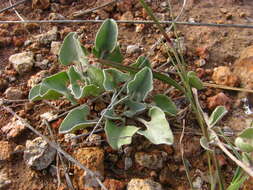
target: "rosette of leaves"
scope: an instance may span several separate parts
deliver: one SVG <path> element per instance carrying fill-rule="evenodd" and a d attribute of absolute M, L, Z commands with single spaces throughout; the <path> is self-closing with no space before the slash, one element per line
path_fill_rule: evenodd
<path fill-rule="evenodd" d="M 83 47 L 79 41 L 76 33 L 70 32 L 65 38 L 59 54 L 59 60 L 62 65 L 69 66 L 67 70 L 55 74 L 49 77 L 43 79 L 41 83 L 32 88 L 29 94 L 29 99 L 35 101 L 45 99 L 52 100 L 59 99 L 64 97 L 75 104 L 83 97 L 92 96 L 97 96 L 103 92 L 108 91 L 114 94 L 121 92 L 117 98 L 113 99 L 112 104 L 109 109 L 103 110 L 101 113 L 105 120 L 105 132 L 109 143 L 114 149 L 118 149 L 123 145 L 131 143 L 133 135 L 138 134 L 142 135 L 155 144 L 166 144 L 171 145 L 173 142 L 173 135 L 171 131 L 170 126 L 166 118 L 166 114 L 175 116 L 177 112 L 176 106 L 169 97 L 162 95 L 158 95 L 154 97 L 154 104 L 149 104 L 145 102 L 148 95 L 153 89 L 153 73 L 148 59 L 142 56 L 131 66 L 139 71 L 137 72 L 126 73 L 114 68 L 110 68 L 102 69 L 88 63 L 90 53 Z M 118 34 L 118 29 L 115 21 L 111 19 L 106 19 L 100 28 L 96 36 L 95 43 L 92 53 L 97 58 L 111 61 L 115 63 L 121 63 L 123 59 L 117 40 Z M 95 125 L 96 121 L 88 119 L 89 113 L 89 109 L 87 105 L 82 105 L 70 111 L 61 124 L 59 130 L 60 133 L 69 133 L 81 129 Z M 141 128 L 136 126 L 125 124 L 126 118 L 136 118 L 147 112 L 151 119 L 150 122 L 138 117 L 138 120 L 144 124 L 145 128 Z M 123 107 L 120 112 L 116 112 L 115 109 L 119 104 Z"/>

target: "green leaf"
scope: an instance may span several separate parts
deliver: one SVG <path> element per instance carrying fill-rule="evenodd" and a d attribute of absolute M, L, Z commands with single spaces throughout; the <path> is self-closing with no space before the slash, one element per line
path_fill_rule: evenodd
<path fill-rule="evenodd" d="M 101 88 L 101 90 L 104 89 L 103 84 L 104 78 L 103 71 L 99 68 L 92 66 L 90 66 L 87 70 L 87 74 L 89 78 L 90 82 L 90 84 L 93 84 Z"/>
<path fill-rule="evenodd" d="M 189 83 L 190 85 L 198 90 L 200 90 L 204 88 L 204 87 L 201 80 L 197 77 L 196 73 L 192 71 L 190 71 L 187 73 L 187 77 L 189 81 Z"/>
<path fill-rule="evenodd" d="M 129 75 L 118 70 L 113 68 L 109 69 L 105 69 L 103 70 L 104 80 L 103 84 L 104 88 L 108 91 L 112 91 L 116 89 L 120 83 L 126 82 L 129 76 Z"/>
<path fill-rule="evenodd" d="M 168 122 L 166 119 L 165 114 L 160 108 L 156 107 L 152 107 L 149 111 L 149 116 L 151 117 L 151 121 L 150 122 L 144 121 L 146 120 L 141 120 L 144 125 L 145 125 L 147 129 L 144 131 L 138 131 L 138 133 L 144 136 L 151 142 L 154 144 L 158 145 L 159 144 L 166 144 L 170 145 L 173 144 L 174 140 L 174 138 Z"/>
<path fill-rule="evenodd" d="M 99 58 L 104 58 L 104 55 L 113 52 L 117 44 L 118 30 L 118 28 L 116 22 L 112 19 L 106 19 L 101 26 L 96 35 L 95 42 L 95 49 L 97 53 L 98 51 Z"/>
<path fill-rule="evenodd" d="M 132 117 L 138 113 L 139 113 L 146 109 L 146 105 L 142 103 L 137 102 L 127 99 L 129 100 L 124 101 L 125 104 L 128 108 L 128 110 L 123 113 L 126 116 L 131 118 Z"/>
<path fill-rule="evenodd" d="M 130 144 L 132 140 L 132 136 L 140 129 L 134 126 L 123 126 L 119 127 L 115 125 L 112 121 L 108 120 L 107 119 L 105 126 L 105 131 L 108 142 L 110 146 L 114 149 L 118 149 L 123 145 Z"/>
<path fill-rule="evenodd" d="M 91 85 L 87 85 L 82 88 L 81 98 L 89 96 L 96 96 L 100 95 L 102 91 L 101 88 L 93 84 L 89 84 Z"/>
<path fill-rule="evenodd" d="M 140 101 L 144 101 L 149 92 L 152 91 L 153 87 L 153 77 L 151 69 L 147 67 L 146 67 L 142 69 L 137 73 L 135 74 L 134 79 L 129 82 L 127 86 L 127 92 L 129 95 L 133 97 L 133 99 L 139 102 Z"/>
<path fill-rule="evenodd" d="M 202 136 L 200 139 L 200 144 L 202 147 L 203 148 L 206 150 L 210 151 L 214 151 L 209 147 L 209 143 L 206 137 Z"/>
<path fill-rule="evenodd" d="M 135 63 L 129 66 L 141 69 L 145 67 L 147 67 L 151 68 L 151 64 L 147 57 L 143 56 L 139 56 Z"/>
<path fill-rule="evenodd" d="M 83 84 L 84 85 L 83 81 L 80 75 L 75 69 L 73 66 L 71 66 L 68 71 L 68 75 L 70 80 L 70 88 L 75 97 L 75 98 L 79 99 L 81 96 L 82 90 L 80 84 Z"/>
<path fill-rule="evenodd" d="M 53 90 L 48 89 L 46 93 L 42 95 L 40 93 L 41 84 L 34 86 L 30 91 L 28 96 L 29 100 L 33 101 L 44 100 L 42 99 L 52 100 L 56 100 L 60 98 L 63 95 Z"/>
<path fill-rule="evenodd" d="M 111 61 L 118 63 L 121 63 L 123 60 L 123 55 L 121 53 L 119 45 L 117 45 L 113 51 L 114 52 L 108 53 L 110 54 L 105 54 L 105 57 L 104 55 L 103 59 Z"/>
<path fill-rule="evenodd" d="M 60 72 L 53 75 L 44 79 L 43 80 L 41 84 L 40 93 L 41 96 L 44 96 L 50 90 L 56 91 L 56 92 L 61 94 L 63 95 L 73 103 L 77 103 L 76 102 L 73 96 L 68 88 L 69 80 L 68 74 L 64 71 L 62 72 Z"/>
<path fill-rule="evenodd" d="M 215 109 L 212 113 L 210 117 L 208 122 L 209 122 L 210 127 L 213 127 L 217 122 L 223 118 L 223 117 L 227 112 L 226 108 L 223 106 L 219 106 L 215 108 Z"/>
<path fill-rule="evenodd" d="M 253 152 L 253 146 L 252 141 L 250 141 L 247 139 L 239 137 L 237 137 L 235 141 L 235 144 L 241 151 L 246 152 Z"/>
<path fill-rule="evenodd" d="M 160 108 L 166 113 L 170 115 L 175 116 L 177 113 L 177 108 L 173 101 L 167 96 L 162 94 L 159 94 L 154 97 L 155 104 Z"/>
<path fill-rule="evenodd" d="M 97 123 L 94 121 L 87 120 L 87 117 L 89 113 L 89 110 L 88 106 L 84 105 L 83 106 L 75 108 L 76 109 L 71 110 L 67 116 L 65 118 L 61 124 L 59 129 L 59 133 L 66 133 L 73 132 L 77 130 L 85 128 L 93 125 Z"/>
<path fill-rule="evenodd" d="M 239 134 L 239 137 L 243 138 L 252 139 L 253 141 L 253 128 L 248 128 L 244 130 Z"/>
<path fill-rule="evenodd" d="M 61 64 L 66 65 L 68 65 L 72 63 L 79 62 L 83 64 L 81 65 L 87 65 L 87 59 L 86 54 L 87 56 L 87 51 L 80 43 L 75 32 L 70 32 L 65 38 L 63 42 L 63 44 L 60 50 L 59 56 L 59 60 Z"/>

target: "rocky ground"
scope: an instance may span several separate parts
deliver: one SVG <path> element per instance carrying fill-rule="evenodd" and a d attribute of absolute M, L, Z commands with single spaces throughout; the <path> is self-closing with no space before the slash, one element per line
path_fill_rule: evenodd
<path fill-rule="evenodd" d="M 132 144 L 118 151 L 112 150 L 106 141 L 105 134 L 101 131 L 92 136 L 92 142 L 84 143 L 84 138 L 75 140 L 71 139 L 71 135 L 58 135 L 58 128 L 63 118 L 54 120 L 54 116 L 68 110 L 71 105 L 66 101 L 44 101 L 33 103 L 27 101 L 28 91 L 44 77 L 55 73 L 63 69 L 58 63 L 58 51 L 65 36 L 72 31 L 76 31 L 79 35 L 83 44 L 89 49 L 94 42 L 94 37 L 100 24 L 36 24 L 29 24 L 0 24 L 0 96 L 2 101 L 43 134 L 49 137 L 52 141 L 55 139 L 64 149 L 81 163 L 93 171 L 109 190 L 163 190 L 185 190 L 189 188 L 181 156 L 179 145 L 179 139 L 182 129 L 180 125 L 181 117 L 175 120 L 170 124 L 176 139 L 173 146 L 163 145 L 155 146 L 143 138 L 138 136 L 134 138 Z M 71 189 L 71 183 L 75 189 L 100 189 L 98 183 L 86 172 L 65 160 L 41 138 L 35 135 L 1 106 L 0 115 L 0 189 L 39 190 Z M 240 87 L 252 89 L 253 67 L 253 29 L 224 28 L 200 26 L 196 27 L 179 25 L 178 30 L 180 44 L 183 48 L 183 53 L 189 69 L 195 70 L 200 78 L 205 82 L 232 87 Z M 75 17 L 76 12 L 101 5 L 109 0 L 32 0 L 16 7 L 17 11 L 24 20 L 93 19 L 104 19 L 110 17 L 116 20 L 144 20 L 149 18 L 137 0 L 126 0 L 82 16 Z M 249 0 L 188 0 L 180 21 L 239 24 L 253 24 L 253 2 Z M 233 137 L 243 129 L 249 127 L 252 122 L 251 107 L 253 100 L 249 93 L 213 88 L 206 88 L 199 93 L 200 102 L 205 111 L 209 113 L 218 105 L 224 105 L 230 112 L 219 125 L 224 131 L 232 133 Z M 140 55 L 150 55 L 150 59 L 154 68 L 167 70 L 171 69 L 163 46 L 159 45 L 153 51 L 149 50 L 161 35 L 154 25 L 132 24 L 119 24 L 119 41 L 125 58 L 124 63 L 131 63 Z M 185 158 L 189 161 L 191 175 L 193 179 L 193 184 L 196 189 L 208 189 L 207 161 L 205 152 L 199 144 L 201 132 L 196 123 L 192 121 L 191 113 L 186 113 L 187 122 L 185 136 L 183 140 Z M 230 183 L 235 166 L 232 161 L 220 152 L 218 158 L 226 184 Z M 160 0 L 156 0 L 148 2 L 161 20 L 170 20 L 171 16 L 166 7 L 166 1 Z M 0 20 L 17 20 L 21 18 L 11 9 L 0 14 Z M 93 103 L 92 113 L 97 117 L 104 106 L 104 102 L 99 100 Z M 177 93 L 171 92 L 170 96 L 176 101 L 177 105 L 183 109 L 185 105 L 184 97 L 176 97 Z M 177 16 L 182 6 L 182 2 L 172 0 L 173 16 Z M 50 125 L 53 133 L 53 138 L 42 119 L 53 120 Z M 168 87 L 156 81 L 156 91 L 162 91 Z M 242 189 L 253 189 L 249 179 Z M 0 9 L 9 6 L 9 0 L 3 0 Z M 89 134 L 89 130 L 78 131 Z M 245 111 L 245 99 L 248 106 Z M 175 37 L 169 32 L 171 38 Z"/>

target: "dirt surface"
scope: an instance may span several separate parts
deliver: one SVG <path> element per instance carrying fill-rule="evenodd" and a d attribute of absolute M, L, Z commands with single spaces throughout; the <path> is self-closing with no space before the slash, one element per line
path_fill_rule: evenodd
<path fill-rule="evenodd" d="M 77 143 L 81 144 L 73 147 L 71 142 L 64 141 L 64 136 L 58 134 L 58 129 L 63 117 L 51 123 L 53 132 L 56 139 L 67 152 L 74 156 L 79 152 L 80 161 L 92 170 L 97 170 L 104 176 L 100 178 L 110 190 L 123 190 L 132 178 L 148 178 L 160 183 L 165 190 L 187 190 L 189 186 L 180 154 L 179 139 L 182 131 L 181 118 L 172 119 L 171 126 L 176 140 L 173 146 L 162 145 L 158 146 L 153 145 L 140 136 L 134 138 L 132 144 L 119 151 L 115 151 L 110 148 L 103 132 L 98 133 L 99 140 L 89 144 L 81 142 L 85 139 L 78 139 Z M 0 97 L 6 98 L 6 88 L 15 87 L 19 89 L 23 99 L 27 99 L 30 88 L 27 82 L 31 77 L 42 70 L 47 70 L 51 75 L 64 68 L 58 64 L 57 56 L 50 52 L 50 43 L 45 44 L 27 43 L 36 36 L 43 34 L 57 26 L 57 41 L 62 42 L 65 36 L 72 31 L 77 31 L 81 38 L 82 43 L 88 48 L 94 43 L 94 37 L 100 24 L 70 24 L 0 24 Z M 178 28 L 178 35 L 184 39 L 183 44 L 185 48 L 184 56 L 189 69 L 195 70 L 204 82 L 213 82 L 212 76 L 214 68 L 220 66 L 227 66 L 233 71 L 233 65 L 240 56 L 240 52 L 253 43 L 253 29 L 224 28 L 200 26 L 180 26 Z M 27 129 L 18 131 L 18 135 L 8 137 L 8 133 L 1 130 L 0 136 L 1 148 L 5 155 L 0 154 L 0 178 L 3 172 L 10 183 L 2 189 L 35 190 L 42 190 L 69 189 L 63 173 L 67 172 L 76 189 L 99 189 L 98 187 L 89 188 L 84 185 L 80 176 L 85 175 L 75 166 L 65 161 L 65 167 L 60 164 L 59 157 L 47 168 L 41 171 L 35 171 L 26 166 L 23 157 L 23 151 L 27 140 L 32 140 L 37 136 L 30 131 Z M 189 0 L 179 20 L 212 23 L 245 24 L 253 24 L 253 2 L 249 0 L 208 0 L 204 1 L 196 0 Z M 119 41 L 122 51 L 125 56 L 124 64 L 132 63 L 140 55 L 149 55 L 153 67 L 159 70 L 169 70 L 172 65 L 166 64 L 167 58 L 161 44 L 151 53 L 150 48 L 161 36 L 156 27 L 152 25 L 119 24 Z M 212 98 L 219 94 L 218 98 L 224 98 L 219 102 L 228 104 L 229 113 L 220 125 L 233 131 L 235 135 L 250 124 L 252 120 L 252 115 L 246 115 L 237 92 L 212 88 L 208 88 L 200 92 L 200 102 L 206 112 L 210 113 L 213 108 L 210 101 L 218 102 L 217 97 Z M 208 189 L 207 163 L 206 154 L 199 144 L 201 131 L 197 124 L 192 120 L 193 115 L 186 111 L 184 116 L 187 120 L 186 125 L 186 132 L 183 141 L 185 157 L 190 165 L 190 173 L 195 183 L 200 179 L 201 189 Z M 24 20 L 47 20 L 54 13 L 59 14 L 66 19 L 71 19 L 74 12 L 87 9 L 101 5 L 103 1 L 85 0 L 75 0 L 69 4 L 64 4 L 67 0 L 52 0 L 48 8 L 44 9 L 33 7 L 30 1 L 16 7 L 17 11 Z M 55 114 L 62 113 L 72 105 L 66 101 L 58 101 L 31 103 L 27 101 L 10 101 L 7 105 L 13 109 L 16 113 L 45 135 L 50 137 L 49 131 L 42 123 L 41 114 L 49 111 Z M 135 19 L 141 20 L 149 19 L 142 7 L 134 0 L 125 0 L 125 5 L 113 5 L 77 18 L 81 19 L 94 19 L 98 16 L 102 19 L 110 17 L 116 20 Z M 40 54 L 41 59 L 47 59 L 51 64 L 45 69 L 35 67 L 30 71 L 21 75 L 17 73 L 8 60 L 11 55 L 25 51 L 32 51 L 36 55 Z M 220 152 L 218 156 L 225 184 L 230 183 L 235 166 L 232 161 Z M 150 4 L 157 15 L 167 20 L 171 19 L 170 14 L 162 4 L 163 0 L 153 0 Z M 10 122 L 14 121 L 11 114 L 0 106 L 0 130 Z M 11 9 L 0 14 L 0 20 L 19 20 L 17 14 Z M 172 98 L 182 110 L 185 106 L 185 97 L 179 97 L 177 92 L 169 92 Z M 104 102 L 98 101 L 93 104 L 92 114 L 96 116 L 104 106 Z M 182 2 L 172 0 L 173 16 L 177 16 L 182 6 Z M 125 54 L 128 45 L 139 45 L 141 51 L 131 54 Z M 156 80 L 155 92 L 164 92 L 169 87 Z M 151 163 L 157 162 L 154 167 L 150 167 L 149 160 L 140 161 L 139 155 L 150 154 Z M 0 9 L 9 6 L 9 0 L 1 0 Z M 130 159 L 133 163 L 131 167 L 126 169 L 126 161 Z M 245 185 L 243 189 L 253 189 L 250 183 Z M 238 87 L 245 85 L 240 81 L 234 85 Z M 57 172 L 56 167 L 62 183 L 58 183 Z M 205 64 L 201 67 L 199 63 L 204 60 Z M 89 129 L 77 133 L 88 133 Z M 82 157 L 81 150 L 85 150 Z M 155 184 L 158 190 L 159 185 Z M 246 72 L 251 76 L 251 72 Z"/>

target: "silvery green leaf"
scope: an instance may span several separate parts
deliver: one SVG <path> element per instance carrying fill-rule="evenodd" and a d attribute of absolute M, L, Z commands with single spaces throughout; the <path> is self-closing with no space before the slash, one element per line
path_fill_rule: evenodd
<path fill-rule="evenodd" d="M 136 102 L 143 101 L 144 101 L 149 92 L 153 90 L 153 77 L 151 69 L 147 67 L 142 68 L 139 72 L 135 74 L 134 78 L 128 83 L 127 87 L 127 91 L 128 95 L 133 97 L 133 100 L 138 101 Z"/>
<path fill-rule="evenodd" d="M 132 136 L 140 129 L 134 126 L 116 126 L 112 121 L 108 120 L 107 119 L 105 126 L 105 131 L 108 142 L 113 149 L 118 149 L 123 145 L 130 144 L 132 140 Z"/>
<path fill-rule="evenodd" d="M 67 133 L 71 132 L 88 127 L 96 124 L 96 122 L 94 121 L 87 120 L 87 117 L 89 113 L 89 109 L 88 106 L 84 105 L 80 107 L 78 107 L 70 111 L 61 124 L 59 129 L 59 133 Z"/>
<path fill-rule="evenodd" d="M 166 113 L 170 115 L 175 116 L 177 113 L 177 109 L 175 103 L 167 96 L 162 94 L 158 94 L 154 96 L 154 100 L 156 105 L 160 108 Z"/>
<path fill-rule="evenodd" d="M 151 142 L 154 144 L 166 144 L 170 145 L 173 144 L 174 140 L 174 138 L 168 122 L 166 119 L 165 114 L 160 108 L 156 107 L 152 107 L 149 111 L 149 116 L 151 117 L 151 121 L 147 122 L 148 121 L 141 120 L 144 125 L 145 125 L 147 129 L 143 131 L 138 131 L 138 133 L 144 136 Z"/>
<path fill-rule="evenodd" d="M 63 42 L 63 44 L 60 50 L 59 56 L 59 60 L 61 64 L 66 65 L 68 65 L 72 63 L 78 62 L 82 63 L 83 66 L 87 65 L 87 52 L 85 49 L 81 44 L 77 37 L 77 34 L 74 32 L 70 32 L 65 38 Z"/>
<path fill-rule="evenodd" d="M 223 117 L 227 112 L 226 108 L 223 106 L 220 106 L 216 107 L 214 111 L 212 113 L 209 119 L 209 123 L 210 127 L 213 127 L 217 122 L 223 118 Z"/>

